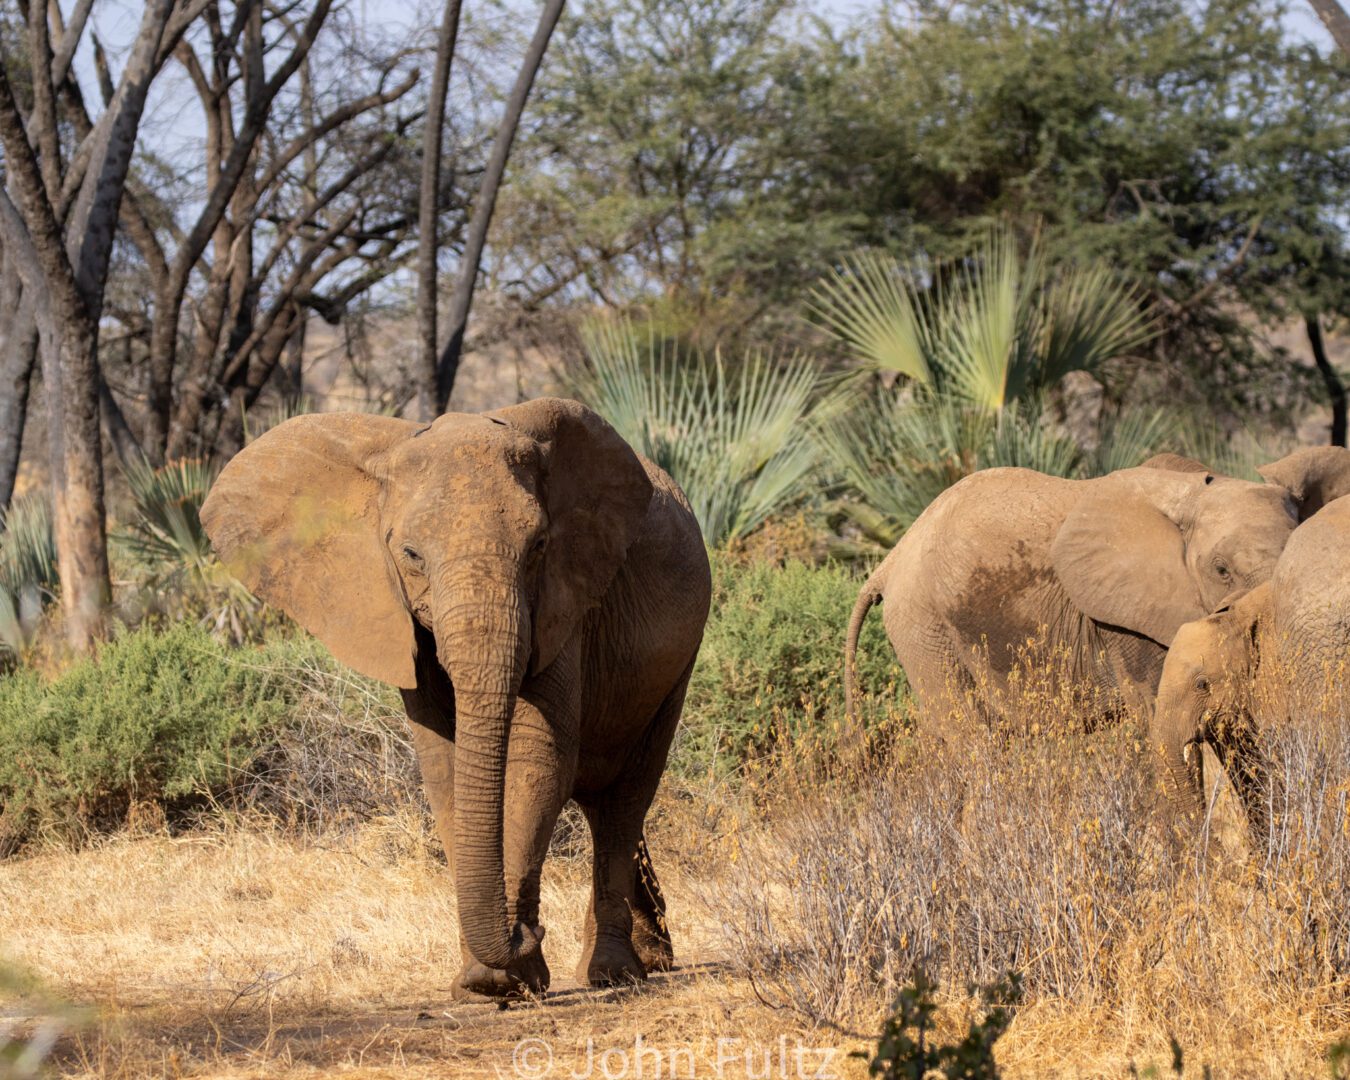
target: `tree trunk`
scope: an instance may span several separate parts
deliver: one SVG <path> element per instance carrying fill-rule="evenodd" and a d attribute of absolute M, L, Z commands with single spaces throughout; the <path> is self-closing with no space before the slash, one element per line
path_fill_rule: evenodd
<path fill-rule="evenodd" d="M 1350 17 L 1337 0 L 1311 0 L 1311 5 L 1332 36 L 1338 47 L 1350 56 Z"/>
<path fill-rule="evenodd" d="M 417 311 L 420 354 L 416 409 L 418 419 L 428 423 L 438 414 L 437 383 L 438 344 L 437 339 L 437 296 L 439 240 L 438 234 L 444 118 L 449 81 L 457 39 L 461 0 L 446 0 L 440 31 L 424 129 L 419 198 L 417 273 Z"/>
<path fill-rule="evenodd" d="M 300 310 L 298 314 L 293 328 L 285 346 L 281 363 L 286 395 L 299 407 L 304 395 L 304 354 L 309 316 L 308 311 Z"/>
<path fill-rule="evenodd" d="M 53 474 L 54 530 L 67 639 L 76 650 L 86 652 L 103 634 L 103 613 L 111 598 L 107 544 L 97 362 L 97 336 L 86 317 L 84 326 L 78 320 L 62 328 L 58 349 L 43 349 L 44 354 L 58 352 L 50 365 L 44 360 L 44 383 L 47 393 L 49 426 L 59 435 L 60 447 L 53 438 Z M 51 392 L 52 385 L 59 385 L 59 395 Z M 59 365 L 59 374 L 51 371 Z"/>
<path fill-rule="evenodd" d="M 53 519 L 67 640 L 76 651 L 88 651 L 102 634 L 102 614 L 110 596 L 105 517 L 97 355 L 97 318 L 88 305 L 27 139 L 4 67 L 0 64 L 0 138 L 5 152 L 7 189 L 13 191 L 17 204 L 4 195 L 6 257 L 16 258 L 26 294 L 31 296 L 40 335 L 52 476 Z M 117 209 L 103 196 L 98 201 L 103 212 Z M 95 301 L 102 297 L 101 286 L 92 294 Z"/>
<path fill-rule="evenodd" d="M 10 308 L 11 320 L 8 334 L 0 350 L 0 519 L 7 512 L 14 493 L 28 411 L 32 376 L 37 355 L 38 338 L 36 325 L 31 307 L 25 306 L 19 309 Z"/>
<path fill-rule="evenodd" d="M 449 313 L 450 336 L 439 360 L 437 374 L 437 413 L 446 411 L 456 378 L 479 268 L 498 193 L 512 144 L 531 89 L 564 4 L 564 0 L 547 0 L 535 33 L 520 69 L 494 142 L 491 154 L 475 199 L 458 278 Z"/>
<path fill-rule="evenodd" d="M 1339 374 L 1331 364 L 1326 352 L 1319 316 L 1314 315 L 1305 317 L 1305 325 L 1314 360 L 1328 393 L 1332 412 L 1330 445 L 1343 447 L 1347 445 L 1347 392 Z"/>

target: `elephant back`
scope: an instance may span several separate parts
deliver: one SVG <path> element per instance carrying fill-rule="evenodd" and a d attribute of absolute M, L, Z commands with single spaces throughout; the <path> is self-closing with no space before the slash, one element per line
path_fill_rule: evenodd
<path fill-rule="evenodd" d="M 1325 505 L 1295 530 L 1278 563 L 1272 581 L 1274 626 L 1282 653 L 1304 681 L 1312 679 L 1323 685 L 1328 678 L 1344 682 L 1341 666 L 1350 662 L 1350 496 L 1344 496 Z"/>

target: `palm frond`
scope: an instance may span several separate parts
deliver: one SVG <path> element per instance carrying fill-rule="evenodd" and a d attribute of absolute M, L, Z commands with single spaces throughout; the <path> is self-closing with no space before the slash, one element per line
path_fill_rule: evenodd
<path fill-rule="evenodd" d="M 807 309 L 826 329 L 849 345 L 869 370 L 896 372 L 924 387 L 957 395 L 988 412 L 998 412 L 1010 403 L 1042 394 L 1074 370 L 1097 371 L 1108 361 L 1139 347 L 1157 331 L 1135 290 L 1118 281 L 1110 268 L 1098 265 L 1068 266 L 1051 275 L 1040 242 L 1033 242 L 1023 256 L 1011 229 L 995 228 L 967 256 L 945 270 L 922 263 L 907 270 L 892 257 L 862 252 L 830 272 L 811 294 Z"/>
<path fill-rule="evenodd" d="M 630 444 L 668 471 L 685 492 L 709 544 L 719 544 L 752 532 L 770 515 L 791 506 L 807 494 L 818 455 L 806 427 L 820 383 L 813 363 L 803 355 L 781 360 L 761 353 L 744 356 L 731 366 L 721 355 L 684 355 L 672 344 L 657 340 L 650 327 L 636 328 L 626 320 L 592 320 L 582 329 L 588 366 L 572 378 L 572 391 L 602 414 Z"/>
<path fill-rule="evenodd" d="M 17 655 L 30 640 L 43 607 L 55 596 L 58 584 L 57 554 L 53 532 L 49 497 L 44 492 L 34 492 L 13 500 L 0 528 L 0 651 Z"/>
<path fill-rule="evenodd" d="M 863 361 L 876 370 L 895 372 L 924 385 L 933 385 L 934 327 L 915 279 L 922 277 L 921 266 L 905 271 L 894 258 L 866 250 L 846 259 L 842 268 L 832 269 L 810 294 L 807 306 L 830 332 L 850 346 Z"/>
<path fill-rule="evenodd" d="M 1043 424 L 1038 402 L 1010 405 L 996 415 L 955 395 L 923 394 L 897 400 L 891 393 L 860 394 L 852 409 L 838 411 L 817 426 L 817 436 L 826 459 L 869 512 L 858 521 L 875 541 L 892 545 L 938 495 L 964 477 L 980 469 L 1004 466 L 1022 467 L 1053 475 L 1074 476 L 1080 467 L 1081 453 L 1075 441 Z"/>
<path fill-rule="evenodd" d="M 0 531 L 0 586 L 16 592 L 28 587 L 52 591 L 57 583 L 57 556 L 52 525 L 50 501 L 45 492 L 33 492 L 14 499 L 3 519 L 3 527 Z"/>
<path fill-rule="evenodd" d="M 1120 281 L 1106 266 L 1090 265 L 1062 274 L 1045 289 L 1042 303 L 1043 327 L 1039 349 L 1041 360 L 1040 383 L 1045 386 L 1056 385 L 1070 370 L 1097 371 L 1108 361 L 1139 348 L 1157 334 L 1156 320 L 1145 310 L 1140 292 Z"/>
<path fill-rule="evenodd" d="M 1257 467 L 1277 459 L 1294 447 L 1268 438 L 1264 439 L 1250 429 L 1242 428 L 1234 432 L 1227 432 L 1210 417 L 1191 414 L 1183 414 L 1172 417 L 1173 431 L 1164 449 L 1172 450 L 1203 462 L 1218 473 L 1243 479 L 1261 482 Z"/>
<path fill-rule="evenodd" d="M 1031 388 L 1034 379 L 1026 346 L 1023 271 L 1012 236 L 1004 232 L 991 232 L 978 252 L 963 264 L 940 298 L 942 365 L 950 374 L 951 389 L 986 411 L 996 412 Z"/>
<path fill-rule="evenodd" d="M 168 573 L 200 574 L 213 558 L 210 543 L 200 522 L 199 511 L 214 479 L 214 468 L 200 459 L 181 459 L 157 470 L 144 463 L 130 463 L 125 471 L 136 509 L 135 515 L 120 539 L 133 554 L 147 563 Z"/>
<path fill-rule="evenodd" d="M 1133 408 L 1124 410 L 1108 419 L 1103 423 L 1097 448 L 1085 457 L 1084 470 L 1086 475 L 1103 475 L 1116 470 L 1136 467 L 1148 458 L 1165 448 L 1176 444 L 1180 427 L 1175 416 L 1164 409 Z"/>

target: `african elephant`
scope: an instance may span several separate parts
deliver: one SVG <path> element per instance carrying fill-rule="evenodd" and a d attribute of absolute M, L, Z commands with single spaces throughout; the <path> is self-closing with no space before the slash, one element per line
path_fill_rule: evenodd
<path fill-rule="evenodd" d="M 425 787 L 455 877 L 463 964 L 455 993 L 503 997 L 548 987 L 539 915 L 539 876 L 556 818 L 569 797 L 581 806 L 593 836 L 593 887 L 578 978 L 597 986 L 641 978 L 672 961 L 662 896 L 646 857 L 642 826 L 667 758 L 710 604 L 710 570 L 699 527 L 681 491 L 661 469 L 639 457 L 601 417 L 573 400 L 541 399 L 483 414 L 447 414 L 428 424 L 361 414 L 307 415 L 288 420 L 239 453 L 222 471 L 202 509 L 202 520 L 217 551 L 253 591 L 290 615 L 356 671 L 401 688 Z"/>
<path fill-rule="evenodd" d="M 925 712 L 941 704 L 949 691 L 980 692 L 979 708 L 987 714 L 998 712 L 997 698 L 1027 641 L 1038 640 L 1065 667 L 1062 676 L 1088 691 L 1085 724 L 1090 727 L 1128 708 L 1151 705 L 1168 647 L 1179 627 L 1216 609 L 1224 599 L 1267 580 L 1296 522 L 1297 504 L 1285 487 L 1218 477 L 1190 459 L 1169 455 L 1093 480 L 1062 479 L 1019 468 L 994 468 L 964 478 L 931 504 L 862 586 L 846 634 L 845 677 L 849 716 L 855 717 L 854 666 L 859 631 L 870 607 L 883 601 L 886 632 Z"/>
<path fill-rule="evenodd" d="M 1165 785 L 1175 808 L 1194 825 L 1204 811 L 1203 742 L 1212 747 L 1242 801 L 1254 839 L 1263 843 L 1267 829 L 1268 768 L 1261 738 L 1262 727 L 1297 713 L 1332 713 L 1339 722 L 1346 719 L 1345 665 L 1350 661 L 1350 495 L 1327 501 L 1294 531 L 1269 581 L 1211 615 L 1180 627 L 1164 664 L 1151 726 L 1151 741 L 1163 758 Z"/>

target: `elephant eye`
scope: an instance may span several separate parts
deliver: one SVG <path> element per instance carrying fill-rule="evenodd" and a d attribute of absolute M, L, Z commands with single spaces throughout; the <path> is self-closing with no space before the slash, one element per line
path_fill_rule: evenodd
<path fill-rule="evenodd" d="M 1229 567 L 1223 564 L 1218 564 L 1216 567 L 1217 574 L 1226 581 L 1230 578 L 1231 574 Z"/>
<path fill-rule="evenodd" d="M 423 561 L 422 557 L 416 550 L 409 546 L 405 545 L 402 549 L 403 556 L 409 561 L 416 564 L 421 564 Z"/>
<path fill-rule="evenodd" d="M 1201 693 L 1208 693 L 1210 689 L 1210 681 L 1207 676 L 1201 675 L 1194 678 L 1194 686 L 1197 691 Z"/>

